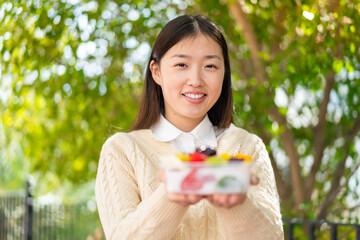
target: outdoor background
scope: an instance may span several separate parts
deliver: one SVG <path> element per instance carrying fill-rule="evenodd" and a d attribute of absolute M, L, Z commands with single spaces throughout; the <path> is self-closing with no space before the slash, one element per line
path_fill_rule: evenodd
<path fill-rule="evenodd" d="M 82 204 L 94 218 L 90 235 L 99 227 L 94 196 L 94 183 L 101 146 L 108 137 L 118 131 L 127 131 L 135 118 L 147 60 L 156 36 L 165 23 L 181 14 L 202 14 L 211 18 L 221 26 L 228 42 L 231 59 L 236 125 L 260 136 L 267 146 L 274 170 L 284 218 L 324 219 L 337 222 L 360 223 L 360 135 L 360 3 L 355 0 L 187 0 L 132 1 L 38 0 L 0 1 L 0 194 L 23 194 L 27 179 L 32 185 L 33 195 L 40 207 L 50 203 Z"/>

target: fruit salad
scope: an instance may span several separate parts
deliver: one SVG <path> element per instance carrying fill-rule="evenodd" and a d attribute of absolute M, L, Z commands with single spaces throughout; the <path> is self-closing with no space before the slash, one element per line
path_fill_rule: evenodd
<path fill-rule="evenodd" d="M 175 156 L 171 156 L 162 160 L 162 165 L 165 171 L 167 191 L 178 193 L 188 193 L 205 195 L 215 193 L 237 193 L 246 192 L 249 186 L 250 178 L 250 168 L 252 164 L 252 157 L 248 155 L 238 154 L 232 155 L 225 153 L 218 155 L 215 149 L 210 147 L 202 147 L 196 149 L 196 151 L 190 154 L 186 154 L 180 153 Z"/>

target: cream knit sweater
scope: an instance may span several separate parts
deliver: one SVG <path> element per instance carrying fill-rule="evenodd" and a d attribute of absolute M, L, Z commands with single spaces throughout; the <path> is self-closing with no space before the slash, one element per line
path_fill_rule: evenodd
<path fill-rule="evenodd" d="M 169 240 L 214 240 L 237 239 L 252 240 L 283 239 L 283 233 L 279 202 L 274 176 L 268 154 L 262 141 L 258 137 L 232 125 L 219 140 L 217 150 L 220 154 L 226 152 L 231 154 L 240 153 L 251 155 L 255 161 L 252 170 L 260 179 L 260 184 L 249 188 L 247 201 L 230 209 L 215 207 L 205 199 L 189 207 L 183 207 L 167 200 L 164 184 L 158 181 L 159 159 L 163 156 L 178 153 L 175 149 L 166 143 L 155 141 L 152 136 L 151 130 L 140 130 L 127 133 L 118 133 L 109 138 L 102 148 L 96 181 L 95 193 L 100 217 L 107 240 L 118 240 L 122 239 L 131 240 L 153 239 L 158 240 L 164 239 Z"/>

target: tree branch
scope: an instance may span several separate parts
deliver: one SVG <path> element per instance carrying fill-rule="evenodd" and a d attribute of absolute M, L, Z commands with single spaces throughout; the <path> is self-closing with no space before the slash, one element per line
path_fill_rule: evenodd
<path fill-rule="evenodd" d="M 281 200 L 285 201 L 288 200 L 291 195 L 291 187 L 289 184 L 285 184 L 285 182 L 282 177 L 280 173 L 280 171 L 278 167 L 272 152 L 271 150 L 269 153 L 269 155 L 272 167 L 274 171 L 275 179 L 277 187 L 278 192 Z"/>
<path fill-rule="evenodd" d="M 277 12 L 275 18 L 276 27 L 274 36 L 273 37 L 270 44 L 271 46 L 271 54 L 274 56 L 278 55 L 282 50 L 281 49 L 279 45 L 280 41 L 281 43 L 281 38 L 283 34 L 284 30 L 282 23 L 285 19 L 285 15 L 286 9 L 285 7 L 281 7 Z"/>
<path fill-rule="evenodd" d="M 246 42 L 249 47 L 252 61 L 254 68 L 255 75 L 259 82 L 259 84 L 263 84 L 265 81 L 265 70 L 263 66 L 259 57 L 260 47 L 259 43 L 253 28 L 251 24 L 247 18 L 238 0 L 234 1 L 229 1 L 228 6 L 231 13 L 236 22 L 241 28 Z"/>
<path fill-rule="evenodd" d="M 314 130 L 314 161 L 306 183 L 307 200 L 310 201 L 312 192 L 314 187 L 316 174 L 320 168 L 322 160 L 324 148 L 325 130 L 327 108 L 330 98 L 330 93 L 333 88 L 335 81 L 335 74 L 331 71 L 328 75 L 326 79 L 326 86 L 325 86 L 323 99 L 321 103 L 318 118 L 318 123 Z"/>
<path fill-rule="evenodd" d="M 328 3 L 329 9 L 331 12 L 335 12 L 335 11 L 339 6 L 339 0 L 328 0 Z"/>
<path fill-rule="evenodd" d="M 340 191 L 342 187 L 346 186 L 348 182 L 351 177 L 359 167 L 360 163 L 358 163 L 354 170 L 352 172 L 347 180 L 345 185 L 344 186 L 340 186 L 340 180 L 343 175 L 344 175 L 345 167 L 346 160 L 348 156 L 349 148 L 354 139 L 360 131 L 360 116 L 358 116 L 355 120 L 352 128 L 348 130 L 346 137 L 345 135 L 346 143 L 343 148 L 343 149 L 346 153 L 343 159 L 338 163 L 332 180 L 330 189 L 325 200 L 321 206 L 319 212 L 317 216 L 318 219 L 323 219 L 327 215 L 327 211 L 328 207 L 332 204 L 335 199 Z"/>
<path fill-rule="evenodd" d="M 359 116 L 355 119 L 354 123 L 353 128 L 349 130 L 347 135 L 349 139 L 354 139 L 354 138 L 360 131 L 360 116 Z"/>
<path fill-rule="evenodd" d="M 300 205 L 301 203 L 305 201 L 305 190 L 303 177 L 301 175 L 301 168 L 299 162 L 299 157 L 296 149 L 294 145 L 294 138 L 290 129 L 287 123 L 286 118 L 282 115 L 280 113 L 276 107 L 274 107 L 270 110 L 270 114 L 274 120 L 278 122 L 280 126 L 281 124 L 285 129 L 281 137 L 282 141 L 284 145 L 285 152 L 286 152 L 290 160 L 290 168 L 291 180 L 293 187 L 293 193 L 295 198 L 295 202 L 296 206 Z"/>
<path fill-rule="evenodd" d="M 358 209 L 359 207 L 360 209 L 360 204 L 357 204 L 351 207 L 347 207 L 346 209 L 350 212 L 352 212 Z M 329 213 L 331 213 L 338 214 L 342 212 L 344 210 L 343 207 L 342 207 L 335 209 Z"/>
<path fill-rule="evenodd" d="M 320 168 L 322 160 L 324 150 L 325 128 L 326 120 L 327 108 L 330 98 L 330 93 L 334 86 L 335 82 L 335 74 L 332 70 L 328 75 L 326 79 L 326 83 L 324 91 L 324 95 L 323 100 L 320 106 L 319 119 L 318 123 L 314 130 L 314 162 L 311 169 L 306 185 L 307 193 L 307 200 L 310 201 L 312 192 L 314 187 L 316 174 Z M 342 47 L 339 27 L 337 27 L 335 32 L 336 38 L 337 43 L 336 50 L 333 57 L 337 59 L 342 59 L 343 57 L 342 51 L 343 53 Z M 329 7 L 332 12 L 337 8 L 339 4 L 339 0 L 329 0 Z M 341 26 L 338 20 L 334 19 L 337 23 L 338 26 Z"/>
<path fill-rule="evenodd" d="M 285 183 L 284 179 L 283 179 L 277 164 L 273 155 L 272 151 L 269 151 L 269 156 L 274 173 L 276 183 L 278 192 L 281 200 L 286 200 L 291 196 L 290 185 Z M 266 145 L 269 145 L 271 140 L 271 137 L 267 134 L 263 128 L 264 127 L 259 126 L 261 124 L 257 124 L 257 128 L 258 127 L 261 129 L 262 129 L 260 136 Z"/>
<path fill-rule="evenodd" d="M 336 170 L 333 177 L 330 190 L 328 192 L 327 196 L 322 204 L 321 204 L 319 212 L 317 215 L 317 219 L 325 219 L 328 213 L 328 207 L 332 204 L 342 188 L 346 187 L 348 185 L 349 181 L 353 175 L 360 166 L 360 163 L 357 164 L 354 169 L 346 180 L 346 181 L 341 187 L 340 182 L 340 180 L 344 173 L 346 160 L 348 156 L 349 155 L 346 155 L 341 162 L 338 163 Z"/>

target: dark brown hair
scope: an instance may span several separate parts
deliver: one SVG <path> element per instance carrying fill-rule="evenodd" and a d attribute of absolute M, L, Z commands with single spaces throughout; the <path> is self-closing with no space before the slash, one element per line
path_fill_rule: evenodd
<path fill-rule="evenodd" d="M 164 114 L 164 100 L 161 88 L 153 79 L 150 69 L 150 64 L 153 59 L 157 64 L 170 48 L 185 38 L 201 33 L 210 37 L 214 40 L 221 46 L 224 59 L 225 71 L 221 94 L 219 98 L 212 108 L 208 112 L 209 118 L 213 125 L 222 128 L 228 127 L 232 121 L 233 102 L 231 84 L 231 72 L 227 44 L 223 35 L 220 29 L 214 22 L 207 18 L 199 15 L 195 16 L 187 15 L 182 15 L 172 20 L 166 24 L 159 34 L 154 44 L 146 70 L 144 87 L 137 116 L 131 130 L 147 129 L 157 122 L 161 113 Z"/>

